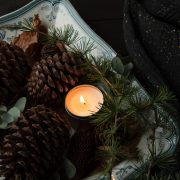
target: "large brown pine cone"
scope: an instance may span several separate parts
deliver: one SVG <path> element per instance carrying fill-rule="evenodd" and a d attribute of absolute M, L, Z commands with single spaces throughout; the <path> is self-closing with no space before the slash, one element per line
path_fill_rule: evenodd
<path fill-rule="evenodd" d="M 26 61 L 24 53 L 19 47 L 12 45 L 0 40 L 0 104 L 9 104 L 9 101 L 12 100 L 15 95 L 20 92 L 21 88 L 23 88 L 26 83 L 26 76 L 27 78 L 29 72 L 29 68 Z"/>
<path fill-rule="evenodd" d="M 64 154 L 70 139 L 69 130 L 70 126 L 68 122 L 63 119 L 55 112 L 47 108 L 43 105 L 39 105 L 26 110 L 25 112 L 11 127 L 8 134 L 4 138 L 4 140 L 1 145 L 0 152 L 0 177 L 4 177 L 8 180 L 15 180 L 16 178 L 19 180 L 42 180 L 47 179 L 48 175 L 55 171 L 58 171 L 62 166 L 62 158 Z"/>
<path fill-rule="evenodd" d="M 80 125 L 77 130 L 73 137 L 72 137 L 69 149 L 69 153 L 68 157 L 73 163 L 76 167 L 76 174 L 73 180 L 78 180 L 87 175 L 94 167 L 93 165 L 94 161 L 96 148 L 95 143 L 94 135 L 92 126 L 88 123 L 86 123 L 80 122 Z"/>
<path fill-rule="evenodd" d="M 28 86 L 28 91 L 31 98 L 34 99 L 39 102 L 47 102 L 56 100 L 60 99 L 61 94 L 68 91 L 71 88 L 76 85 L 82 75 L 84 75 L 83 69 L 78 67 L 82 62 L 83 61 L 78 59 L 73 55 L 68 53 L 65 47 L 62 42 L 58 41 L 57 41 L 56 45 L 54 45 L 48 44 L 43 47 L 42 52 L 42 60 L 34 65 L 32 69 L 32 72 L 29 79 Z"/>

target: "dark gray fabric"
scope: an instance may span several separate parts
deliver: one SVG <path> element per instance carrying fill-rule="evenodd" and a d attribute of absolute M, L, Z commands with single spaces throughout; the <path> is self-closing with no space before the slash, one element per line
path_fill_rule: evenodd
<path fill-rule="evenodd" d="M 124 37 L 127 50 L 130 56 L 132 56 L 134 62 L 135 68 L 135 74 L 140 81 L 148 90 L 152 91 L 156 89 L 161 85 L 165 85 L 165 81 L 161 75 L 159 70 L 154 64 L 146 51 L 143 47 L 143 45 L 139 36 L 138 30 L 135 28 L 136 26 L 132 17 L 131 18 L 130 6 L 130 2 L 131 1 L 127 0 L 125 1 L 124 10 L 124 21 L 123 25 L 124 33 Z"/>
<path fill-rule="evenodd" d="M 145 3 L 146 1 L 142 3 L 135 0 L 127 0 L 126 3 L 124 13 L 125 13 L 124 26 L 124 33 L 126 45 L 128 50 L 129 54 L 133 56 L 136 67 L 140 73 L 138 75 L 141 80 L 151 89 L 158 87 L 160 85 L 167 84 L 176 94 L 180 100 L 180 43 L 180 29 L 176 26 L 169 23 L 170 17 L 166 23 L 166 15 L 161 13 L 157 13 L 154 15 L 154 11 L 149 12 L 153 9 L 155 1 L 153 0 L 148 0 L 152 2 L 152 9 L 149 3 Z M 148 5 L 149 11 L 143 5 Z M 167 9 L 169 8 L 169 4 L 167 4 Z M 170 13 L 168 9 L 166 13 Z M 163 2 L 170 2 L 168 0 Z M 160 6 L 161 4 L 156 1 Z M 174 22 L 176 20 L 173 18 Z M 178 25 L 178 20 L 176 22 Z M 161 9 L 161 5 L 159 8 Z M 159 17 L 157 18 L 157 14 Z M 160 19 L 165 18 L 162 20 Z"/>
<path fill-rule="evenodd" d="M 157 18 L 158 18 L 163 21 L 168 22 L 170 24 L 175 25 L 179 27 L 180 27 L 180 1 L 178 0 L 147 0 L 143 0 L 141 1 L 144 8 L 151 14 Z"/>
<path fill-rule="evenodd" d="M 173 90 L 180 101 L 180 27 L 180 1 L 178 0 L 125 0 L 124 13 L 124 21 L 123 26 L 125 43 L 127 48 L 128 53 L 132 56 L 135 66 L 135 71 L 136 75 L 142 84 L 146 86 L 150 93 L 158 89 L 159 86 L 166 85 L 172 90 Z M 180 106 L 178 102 L 174 105 L 178 112 L 174 114 L 178 126 L 180 127 Z M 180 142 L 176 148 L 177 160 L 177 169 L 179 169 L 180 157 L 179 146 L 180 148 Z"/>

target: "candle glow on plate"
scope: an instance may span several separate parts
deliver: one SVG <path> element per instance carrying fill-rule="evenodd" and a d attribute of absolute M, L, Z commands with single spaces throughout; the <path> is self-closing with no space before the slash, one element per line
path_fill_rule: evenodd
<path fill-rule="evenodd" d="M 101 107 L 103 103 L 103 95 L 101 91 L 97 88 L 95 86 L 89 85 L 79 85 L 69 91 L 66 97 L 65 102 L 65 106 L 68 111 L 69 112 L 73 115 L 81 117 L 86 117 L 98 112 Z"/>

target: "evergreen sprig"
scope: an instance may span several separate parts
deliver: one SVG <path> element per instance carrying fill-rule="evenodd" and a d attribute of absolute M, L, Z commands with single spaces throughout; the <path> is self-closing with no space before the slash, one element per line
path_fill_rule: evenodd
<path fill-rule="evenodd" d="M 165 173 L 164 171 L 158 174 L 150 175 L 148 176 L 147 174 L 143 174 L 135 179 L 136 180 L 179 180 L 180 178 L 180 172 L 175 173 L 171 173 L 166 171 Z"/>
<path fill-rule="evenodd" d="M 48 40 L 52 42 L 54 42 L 58 40 L 60 40 L 64 42 L 65 44 L 69 46 L 70 45 L 78 41 L 79 41 L 79 33 L 76 29 L 75 31 L 72 25 L 65 25 L 64 28 L 59 28 L 52 26 L 54 27 L 49 28 L 49 32 L 48 35 L 49 39 Z"/>
<path fill-rule="evenodd" d="M 86 56 L 96 48 L 94 44 L 94 42 L 93 42 L 89 39 L 87 40 L 86 38 L 82 39 L 82 37 L 79 41 L 75 41 L 78 43 L 75 43 L 69 46 L 69 47 L 71 50 L 72 51 L 76 54 L 78 54 L 80 56 Z"/>
<path fill-rule="evenodd" d="M 154 131 L 148 142 L 148 146 L 149 156 L 148 158 L 144 160 L 140 160 L 140 164 L 145 165 L 142 172 L 137 166 L 137 170 L 135 167 L 135 171 L 137 171 L 140 175 L 135 178 L 137 180 L 178 180 L 178 179 L 180 176 L 180 172 L 176 172 L 175 174 L 176 165 L 177 163 L 174 155 L 170 154 L 167 152 L 162 152 L 164 151 L 157 152 L 157 150 L 155 138 L 155 131 Z"/>
<path fill-rule="evenodd" d="M 103 156 L 107 155 L 106 156 L 107 162 L 104 171 L 104 173 L 108 178 L 111 171 L 114 166 L 120 159 L 127 158 L 128 156 L 123 157 L 121 142 L 125 139 L 118 138 L 118 134 L 119 130 L 125 133 L 129 125 L 127 125 L 130 120 L 134 119 L 134 121 L 140 124 L 143 129 L 150 128 L 154 131 L 158 127 L 160 126 L 164 128 L 168 127 L 167 123 L 170 117 L 171 107 L 170 103 L 175 99 L 174 95 L 168 91 L 165 87 L 160 88 L 159 92 L 155 95 L 151 97 L 147 95 L 141 94 L 139 89 L 133 86 L 131 82 L 130 73 L 123 74 L 124 72 L 123 68 L 119 69 L 113 69 L 112 65 L 117 64 L 117 59 L 112 63 L 111 59 L 103 58 L 96 58 L 92 56 L 86 58 L 85 67 L 87 71 L 87 78 L 90 82 L 95 84 L 99 84 L 104 93 L 104 101 L 102 106 L 100 110 L 95 114 L 91 116 L 91 122 L 97 127 L 103 127 L 100 129 L 104 129 L 99 136 L 102 143 L 106 148 L 104 150 Z M 161 168 L 166 164 L 170 165 L 174 162 L 169 157 L 169 161 L 165 163 L 164 153 L 158 155 L 154 150 L 150 151 L 151 155 L 149 161 L 159 165 Z M 166 112 L 162 109 L 166 106 Z M 153 146 L 153 142 L 151 145 Z"/>
<path fill-rule="evenodd" d="M 36 28 L 36 24 L 32 21 L 30 19 L 24 18 L 24 19 L 20 25 L 4 25 L 0 27 L 0 29 L 16 30 L 20 30 L 26 32 L 36 32 L 42 35 L 41 39 L 43 43 L 48 43 L 55 44 L 57 40 L 58 40 L 64 43 L 69 49 L 69 50 L 77 55 L 82 56 L 86 56 L 91 53 L 91 51 L 95 49 L 94 42 L 92 42 L 89 38 L 88 40 L 85 38 L 79 37 L 79 32 L 72 27 L 74 26 L 67 24 L 69 25 L 65 25 L 64 28 L 59 27 L 55 27 L 53 26 L 48 29 L 48 33 Z M 36 16 L 35 14 L 35 18 L 38 18 L 37 14 Z"/>

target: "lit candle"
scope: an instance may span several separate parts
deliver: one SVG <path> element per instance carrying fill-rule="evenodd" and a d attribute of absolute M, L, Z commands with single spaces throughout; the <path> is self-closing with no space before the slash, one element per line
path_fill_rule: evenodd
<path fill-rule="evenodd" d="M 95 86 L 89 85 L 79 85 L 69 91 L 66 97 L 65 102 L 65 106 L 68 112 L 73 115 L 75 116 L 82 117 L 86 117 L 98 112 L 101 107 L 103 103 L 103 95 L 101 91 L 97 88 Z"/>

